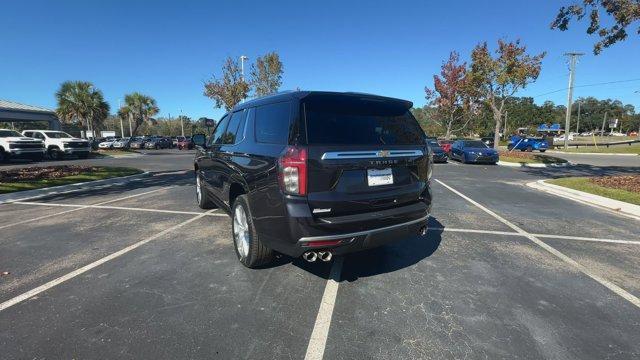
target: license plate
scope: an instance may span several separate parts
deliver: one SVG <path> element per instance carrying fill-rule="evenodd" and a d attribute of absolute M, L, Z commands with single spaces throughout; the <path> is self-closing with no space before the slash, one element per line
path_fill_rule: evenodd
<path fill-rule="evenodd" d="M 393 184 L 393 176 L 391 167 L 384 169 L 368 169 L 367 174 L 368 186 L 377 186 L 384 185 Z"/>

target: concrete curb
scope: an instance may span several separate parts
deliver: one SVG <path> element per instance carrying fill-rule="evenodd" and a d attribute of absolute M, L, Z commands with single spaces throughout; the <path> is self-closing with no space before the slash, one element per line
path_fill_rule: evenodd
<path fill-rule="evenodd" d="M 570 152 L 554 151 L 548 150 L 547 153 L 557 154 L 562 155 L 583 155 L 604 156 L 632 156 L 630 157 L 640 156 L 640 154 L 620 153 L 622 154 L 614 153 L 588 153 Z"/>
<path fill-rule="evenodd" d="M 151 176 L 151 172 L 144 172 L 144 173 L 120 177 L 116 177 L 107 179 L 84 182 L 32 190 L 14 192 L 0 195 L 0 204 L 17 201 L 22 201 L 56 194 L 60 194 L 78 191 L 97 186 L 106 187 Z"/>
<path fill-rule="evenodd" d="M 605 197 L 584 192 L 557 185 L 545 183 L 548 180 L 540 180 L 525 184 L 529 187 L 572 200 L 595 207 L 611 211 L 617 214 L 632 218 L 636 220 L 640 220 L 640 206 L 612 199 Z"/>
<path fill-rule="evenodd" d="M 529 168 L 558 168 L 570 166 L 572 166 L 575 164 L 569 163 L 571 162 L 556 164 L 532 163 L 520 163 L 510 162 L 498 161 L 498 165 L 502 166 L 522 168 L 522 167 Z"/>

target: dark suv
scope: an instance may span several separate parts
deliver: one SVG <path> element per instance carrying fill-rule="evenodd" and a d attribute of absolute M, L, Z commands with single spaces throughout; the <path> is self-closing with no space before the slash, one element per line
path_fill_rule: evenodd
<path fill-rule="evenodd" d="M 367 94 L 297 91 L 273 95 L 239 104 L 219 121 L 211 136 L 194 135 L 197 200 L 200 207 L 206 209 L 216 205 L 232 215 L 232 230 L 237 256 L 245 266 L 254 267 L 270 262 L 274 251 L 311 261 L 329 261 L 333 256 L 370 248 L 418 234 L 424 235 L 431 207 L 430 181 L 432 166 L 431 154 L 423 132 L 409 110 L 412 102 Z"/>

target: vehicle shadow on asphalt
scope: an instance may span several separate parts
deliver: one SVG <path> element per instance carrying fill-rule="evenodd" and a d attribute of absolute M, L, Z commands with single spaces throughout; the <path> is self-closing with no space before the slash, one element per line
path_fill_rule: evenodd
<path fill-rule="evenodd" d="M 364 277 L 369 277 L 392 272 L 409 267 L 431 256 L 436 252 L 440 245 L 442 240 L 442 236 L 445 226 L 439 222 L 436 218 L 430 217 L 428 224 L 429 230 L 426 236 L 414 236 L 398 242 L 369 250 L 348 255 L 345 259 L 342 272 L 341 281 L 345 281 L 352 282 Z"/>
<path fill-rule="evenodd" d="M 413 236 L 395 243 L 368 250 L 353 253 L 345 256 L 340 281 L 355 281 L 359 278 L 373 276 L 395 271 L 411 266 L 432 255 L 438 248 L 442 240 L 442 234 L 445 226 L 432 216 L 428 223 L 429 230 L 426 236 Z M 331 268 L 334 260 L 326 263 L 317 261 L 310 263 L 300 258 L 293 258 L 279 253 L 273 262 L 257 268 L 262 269 L 275 268 L 290 264 L 323 279 L 330 279 Z"/>
<path fill-rule="evenodd" d="M 121 194 L 129 191 L 142 190 L 153 187 L 184 186 L 191 186 L 195 185 L 195 175 L 193 171 L 188 171 L 184 174 L 164 174 L 160 172 L 151 173 L 151 176 L 142 178 L 134 181 L 128 181 L 121 185 L 117 185 L 100 188 L 95 188 L 89 187 L 73 192 L 47 195 L 47 196 L 38 197 L 38 201 L 52 201 L 50 202 L 69 200 L 69 199 L 76 200 L 87 198 Z M 194 200 L 195 198 L 195 190 L 194 192 Z"/>

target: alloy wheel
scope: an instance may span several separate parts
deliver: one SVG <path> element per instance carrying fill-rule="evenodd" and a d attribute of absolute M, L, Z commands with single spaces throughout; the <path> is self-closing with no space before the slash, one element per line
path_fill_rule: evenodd
<path fill-rule="evenodd" d="M 246 214 L 242 206 L 236 206 L 233 217 L 233 229 L 236 246 L 238 253 L 242 259 L 246 258 L 249 252 L 250 240 L 249 229 Z"/>

